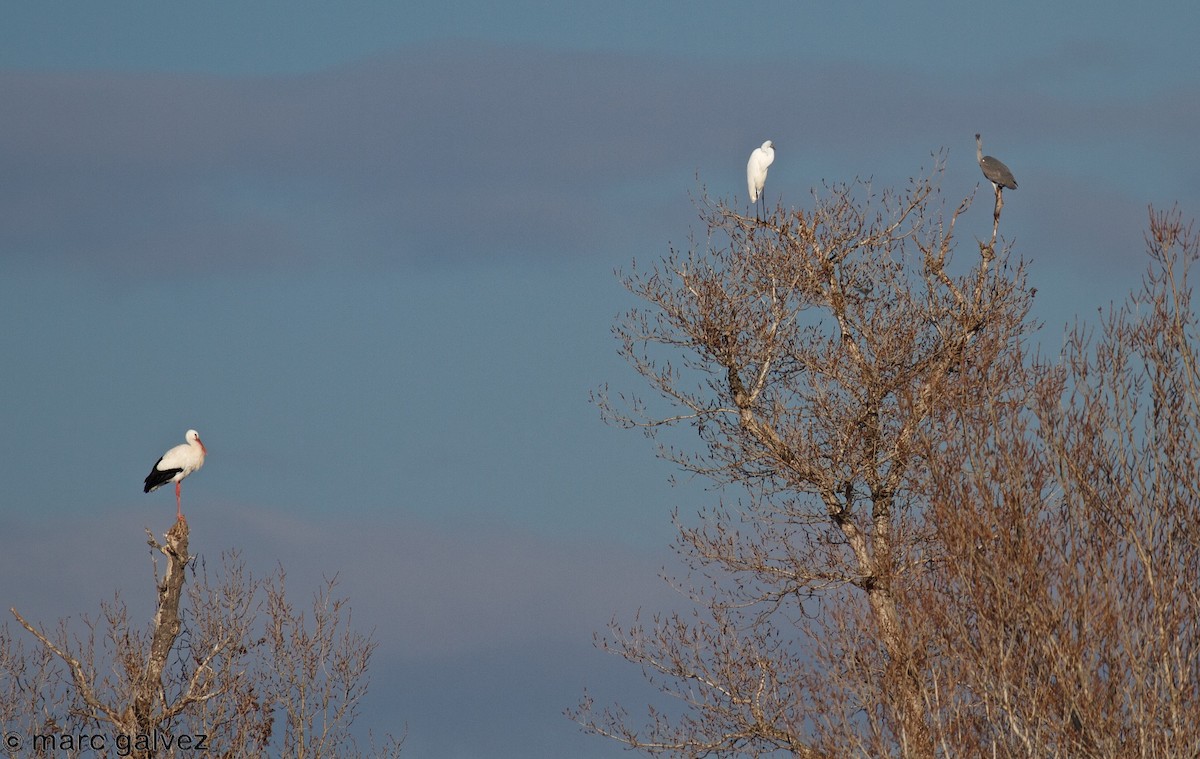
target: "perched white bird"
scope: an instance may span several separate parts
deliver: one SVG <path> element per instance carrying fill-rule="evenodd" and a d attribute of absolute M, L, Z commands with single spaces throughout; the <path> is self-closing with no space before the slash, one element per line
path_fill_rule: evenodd
<path fill-rule="evenodd" d="M 184 521 L 181 509 L 181 481 L 188 476 L 202 467 L 205 460 L 206 450 L 196 430 L 190 428 L 185 435 L 186 443 L 172 448 L 161 456 L 145 479 L 144 492 L 149 493 L 170 482 L 174 482 L 177 501 L 177 520 Z"/>
<path fill-rule="evenodd" d="M 757 202 L 762 194 L 766 179 L 769 166 L 773 163 L 775 156 L 774 146 L 772 140 L 767 140 L 751 153 L 747 166 L 747 181 L 749 197 L 752 203 Z"/>

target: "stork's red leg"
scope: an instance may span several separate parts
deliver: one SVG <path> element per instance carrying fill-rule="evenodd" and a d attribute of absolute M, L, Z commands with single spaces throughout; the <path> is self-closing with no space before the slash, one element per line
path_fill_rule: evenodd
<path fill-rule="evenodd" d="M 180 522 L 184 520 L 181 509 L 181 482 L 175 482 L 175 488 L 177 500 L 177 518 Z"/>

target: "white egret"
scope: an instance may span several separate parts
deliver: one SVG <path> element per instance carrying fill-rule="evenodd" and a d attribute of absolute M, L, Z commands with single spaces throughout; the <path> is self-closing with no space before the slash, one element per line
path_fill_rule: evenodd
<path fill-rule="evenodd" d="M 774 146 L 772 140 L 767 140 L 751 153 L 747 166 L 747 181 L 749 198 L 752 204 L 758 202 L 762 197 L 763 212 L 765 216 L 765 198 L 763 192 L 769 166 L 773 163 L 775 156 Z"/>

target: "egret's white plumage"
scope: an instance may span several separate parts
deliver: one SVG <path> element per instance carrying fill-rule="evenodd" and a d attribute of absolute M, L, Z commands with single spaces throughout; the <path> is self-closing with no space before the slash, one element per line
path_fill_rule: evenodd
<path fill-rule="evenodd" d="M 747 181 L 749 198 L 752 203 L 757 202 L 762 192 L 767 176 L 768 169 L 776 157 L 772 140 L 767 140 L 751 153 L 747 166 Z"/>
<path fill-rule="evenodd" d="M 144 492 L 149 493 L 170 482 L 174 482 L 177 501 L 177 518 L 183 520 L 181 509 L 181 481 L 204 465 L 206 450 L 196 430 L 190 428 L 185 435 L 186 443 L 172 448 L 161 456 L 145 479 Z"/>

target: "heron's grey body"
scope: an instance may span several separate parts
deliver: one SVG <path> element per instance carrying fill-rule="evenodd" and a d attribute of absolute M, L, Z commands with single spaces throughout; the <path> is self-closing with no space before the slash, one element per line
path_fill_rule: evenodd
<path fill-rule="evenodd" d="M 986 178 L 997 188 L 1016 189 L 1017 183 L 1010 169 L 1002 162 L 991 156 L 984 156 L 982 152 L 981 135 L 976 133 L 977 149 L 977 158 L 982 171 Z"/>

